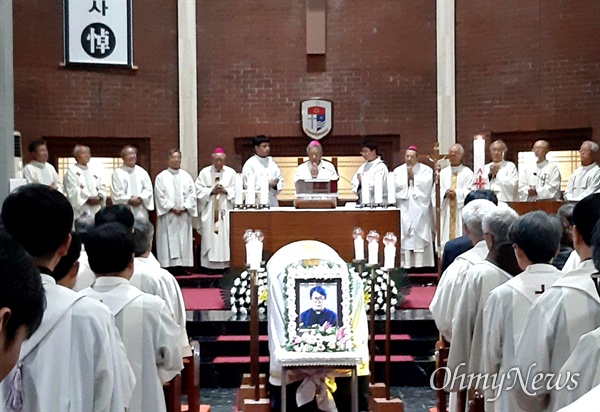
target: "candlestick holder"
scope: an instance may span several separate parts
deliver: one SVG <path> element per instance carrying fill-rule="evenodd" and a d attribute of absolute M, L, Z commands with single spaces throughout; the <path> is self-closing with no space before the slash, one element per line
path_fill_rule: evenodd
<path fill-rule="evenodd" d="M 363 272 L 366 263 L 366 259 L 353 259 L 352 262 L 352 264 L 355 269 L 355 270 L 359 275 L 360 276 Z"/>
<path fill-rule="evenodd" d="M 367 263 L 366 266 L 370 272 L 371 286 L 370 291 L 369 314 L 369 335 L 370 339 L 369 343 L 370 361 L 370 383 L 373 384 L 375 383 L 375 339 L 376 335 L 375 326 L 375 291 L 376 275 L 376 271 L 379 267 L 379 264 L 371 264 Z"/>

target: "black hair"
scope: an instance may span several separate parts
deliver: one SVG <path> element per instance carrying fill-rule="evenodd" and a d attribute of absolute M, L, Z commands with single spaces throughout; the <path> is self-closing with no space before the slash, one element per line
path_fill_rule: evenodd
<path fill-rule="evenodd" d="M 596 270 L 600 271 L 600 221 L 595 226 L 593 233 L 591 248 L 592 246 L 592 257 L 594 265 Z"/>
<path fill-rule="evenodd" d="M 66 255 L 62 257 L 54 269 L 52 273 L 52 277 L 57 281 L 63 279 L 69 272 L 72 268 L 74 264 L 78 261 L 81 253 L 81 247 L 82 243 L 78 235 L 74 231 L 71 234 L 71 242 L 68 250 Z"/>
<path fill-rule="evenodd" d="M 361 147 L 362 148 L 367 148 L 372 151 L 376 151 L 376 153 L 378 149 L 378 145 L 373 140 L 369 139 L 366 139 L 362 142 Z"/>
<path fill-rule="evenodd" d="M 48 186 L 40 184 L 29 184 L 20 187 L 7 197 L 3 204 L 1 213 L 2 221 L 8 233 L 12 235 L 24 248 L 29 254 L 36 258 L 51 258 L 65 241 L 69 235 L 73 224 L 73 209 L 64 195 Z"/>
<path fill-rule="evenodd" d="M 591 246 L 593 230 L 596 224 L 600 219 L 600 194 L 591 194 L 578 202 L 573 209 L 573 223 L 586 245 Z"/>
<path fill-rule="evenodd" d="M 133 258 L 134 252 L 132 233 L 119 223 L 111 222 L 95 227 L 88 233 L 84 244 L 88 257 L 90 267 L 95 274 L 100 275 L 118 273 L 126 269 Z"/>
<path fill-rule="evenodd" d="M 81 243 L 85 242 L 85 237 L 90 230 L 95 226 L 95 221 L 94 217 L 88 214 L 84 214 L 76 219 L 75 218 L 74 227 L 74 231 L 78 236 Z"/>
<path fill-rule="evenodd" d="M 548 263 L 557 253 L 562 233 L 562 226 L 559 220 L 555 216 L 550 215 L 543 211 L 532 211 L 518 218 L 509 228 L 508 235 L 510 242 L 517 245 L 532 263 Z"/>
<path fill-rule="evenodd" d="M 312 300 L 313 293 L 315 293 L 315 292 L 323 296 L 324 296 L 325 300 L 327 297 L 327 293 L 325 289 L 320 285 L 317 285 L 310 289 L 309 296 Z"/>
<path fill-rule="evenodd" d="M 11 309 L 11 315 L 6 325 L 6 334 L 5 349 L 9 347 L 14 340 L 17 330 L 23 325 L 27 328 L 27 339 L 36 331 L 41 323 L 46 304 L 45 294 L 38 268 L 33 263 L 31 258 L 19 243 L 6 232 L 4 228 L 0 228 L 0 309 L 5 307 Z"/>
<path fill-rule="evenodd" d="M 134 216 L 131 210 L 127 205 L 121 204 L 116 204 L 108 206 L 102 208 L 96 213 L 95 218 L 95 225 L 98 226 L 108 223 L 115 222 L 119 223 L 126 227 L 129 231 L 133 231 L 135 221 Z"/>
<path fill-rule="evenodd" d="M 29 144 L 28 149 L 29 153 L 34 153 L 36 150 L 38 146 L 48 145 L 46 144 L 48 143 L 44 140 L 35 140 Z"/>
<path fill-rule="evenodd" d="M 489 200 L 497 206 L 498 204 L 498 199 L 495 193 L 490 190 L 482 189 L 478 189 L 480 190 L 475 190 L 468 193 L 464 200 L 464 205 L 468 204 L 471 200 L 480 199 Z"/>
<path fill-rule="evenodd" d="M 270 138 L 264 135 L 257 135 L 252 138 L 252 144 L 254 147 L 259 146 L 263 143 L 270 143 Z"/>

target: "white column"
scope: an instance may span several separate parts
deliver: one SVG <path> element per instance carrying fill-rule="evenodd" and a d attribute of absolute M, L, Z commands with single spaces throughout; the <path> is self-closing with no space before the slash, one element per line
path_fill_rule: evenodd
<path fill-rule="evenodd" d="M 196 20 L 196 0 L 177 0 L 178 12 L 178 53 L 179 107 L 179 145 L 183 154 L 181 167 L 195 177 L 198 173 L 198 150 L 197 97 Z"/>
<path fill-rule="evenodd" d="M 455 99 L 456 95 L 455 88 L 455 0 L 436 0 L 436 41 L 437 63 L 437 110 L 438 140 L 440 147 L 440 153 L 447 154 L 450 146 L 456 142 L 456 106 Z"/>
<path fill-rule="evenodd" d="M 14 85 L 13 62 L 13 25 L 12 0 L 0 0 L 0 203 L 2 203 L 9 193 L 9 179 L 13 177 L 14 169 Z"/>

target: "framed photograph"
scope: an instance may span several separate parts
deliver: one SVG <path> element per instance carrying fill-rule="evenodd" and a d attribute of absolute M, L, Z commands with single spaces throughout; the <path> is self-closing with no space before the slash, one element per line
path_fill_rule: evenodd
<path fill-rule="evenodd" d="M 342 296 L 341 279 L 334 279 L 324 280 L 313 278 L 315 279 L 296 279 L 296 312 L 299 314 L 298 331 L 305 330 L 315 325 L 321 326 L 327 324 L 333 326 L 338 327 L 341 323 L 338 317 L 342 312 L 341 300 Z"/>

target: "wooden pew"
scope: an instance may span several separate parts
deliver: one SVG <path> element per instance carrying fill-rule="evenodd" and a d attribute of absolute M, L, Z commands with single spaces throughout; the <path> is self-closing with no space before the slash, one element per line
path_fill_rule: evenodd
<path fill-rule="evenodd" d="M 449 350 L 444 340 L 440 339 L 435 346 L 435 367 L 436 369 L 434 378 L 435 386 L 437 388 L 442 388 L 444 384 L 446 371 L 444 369 L 447 365 Z M 437 412 L 447 412 L 447 405 L 448 393 L 443 389 L 436 389 L 436 405 Z"/>

